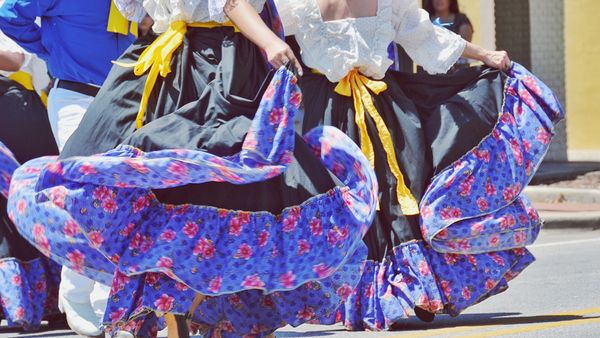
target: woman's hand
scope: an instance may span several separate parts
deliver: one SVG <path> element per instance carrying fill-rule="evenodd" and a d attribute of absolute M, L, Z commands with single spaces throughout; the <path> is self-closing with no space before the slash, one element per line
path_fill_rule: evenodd
<path fill-rule="evenodd" d="M 267 55 L 268 61 L 273 67 L 278 68 L 285 65 L 290 64 L 294 66 L 298 72 L 299 75 L 302 76 L 302 68 L 298 60 L 290 47 L 283 41 L 278 38 L 275 38 L 268 44 L 264 50 Z"/>
<path fill-rule="evenodd" d="M 510 60 L 506 51 L 487 51 L 487 52 L 482 61 L 487 65 L 493 68 L 499 69 L 503 71 L 509 71 L 511 64 L 511 60 Z"/>

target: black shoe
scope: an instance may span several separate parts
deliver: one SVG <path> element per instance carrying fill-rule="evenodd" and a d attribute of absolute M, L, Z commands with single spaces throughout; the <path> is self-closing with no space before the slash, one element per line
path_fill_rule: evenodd
<path fill-rule="evenodd" d="M 435 318 L 435 314 L 423 309 L 419 307 L 415 307 L 414 310 L 415 314 L 420 320 L 424 322 L 429 323 L 433 322 Z"/>
<path fill-rule="evenodd" d="M 64 314 L 57 314 L 46 317 L 46 319 L 48 323 L 48 328 L 52 330 L 63 330 L 70 329 L 67 322 L 66 317 Z"/>

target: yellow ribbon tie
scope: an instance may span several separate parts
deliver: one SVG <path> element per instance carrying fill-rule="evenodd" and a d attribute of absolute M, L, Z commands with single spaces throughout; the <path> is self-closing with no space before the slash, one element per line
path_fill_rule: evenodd
<path fill-rule="evenodd" d="M 130 33 L 136 37 L 138 37 L 138 22 L 129 22 L 122 14 L 118 9 L 115 4 L 113 0 L 111 0 L 111 5 L 110 9 L 108 22 L 107 27 L 107 31 L 109 32 L 121 34 L 126 36 Z"/>
<path fill-rule="evenodd" d="M 35 91 L 31 74 L 23 71 L 19 71 L 10 75 L 9 78 L 14 81 L 22 85 L 26 89 L 31 91 Z M 47 94 L 43 91 L 38 92 L 38 93 L 43 104 L 47 108 Z"/>
<path fill-rule="evenodd" d="M 396 191 L 402 212 L 406 215 L 414 215 L 419 214 L 419 208 L 416 200 L 404 182 L 404 178 L 397 161 L 395 150 L 391 135 L 383 119 L 377 110 L 372 99 L 370 91 L 377 95 L 386 90 L 387 86 L 385 82 L 372 80 L 358 72 L 355 68 L 344 78 L 339 82 L 335 89 L 336 93 L 349 97 L 353 97 L 355 112 L 355 121 L 359 129 L 361 148 L 372 166 L 375 167 L 375 156 L 372 142 L 368 134 L 365 118 L 365 108 L 375 123 L 381 141 L 387 156 L 388 165 L 397 181 Z"/>
<path fill-rule="evenodd" d="M 141 101 L 136 120 L 136 128 L 140 129 L 143 125 L 148 102 L 151 95 L 159 74 L 164 78 L 172 71 L 170 66 L 173 54 L 182 44 L 188 27 L 212 28 L 228 26 L 236 29 L 231 22 L 221 23 L 214 22 L 194 23 L 187 23 L 183 21 L 177 21 L 170 24 L 169 28 L 163 33 L 149 46 L 142 52 L 137 62 L 131 63 L 113 62 L 121 67 L 133 67 L 135 76 L 140 76 L 150 70 L 145 84 Z"/>

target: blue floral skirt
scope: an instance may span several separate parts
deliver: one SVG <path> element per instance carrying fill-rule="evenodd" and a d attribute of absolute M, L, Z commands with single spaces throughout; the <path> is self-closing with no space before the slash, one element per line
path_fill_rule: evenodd
<path fill-rule="evenodd" d="M 547 152 L 556 125 L 564 116 L 562 108 L 550 89 L 516 62 L 508 73 L 478 68 L 465 69 L 451 75 L 408 74 L 389 71 L 384 80 L 389 88 L 378 95 L 372 94 L 373 101 L 391 134 L 405 182 L 419 203 L 421 215 L 413 216 L 403 214 L 395 194 L 397 182 L 389 167 L 374 121 L 367 115 L 367 128 L 375 149 L 375 170 L 379 185 L 380 209 L 364 240 L 369 250 L 369 257 L 360 282 L 340 312 L 347 328 L 353 330 L 388 330 L 395 323 L 410 315 L 416 307 L 430 312 L 457 315 L 466 308 L 506 289 L 508 282 L 535 260 L 525 247 L 535 241 L 542 225 L 539 215 L 522 193 Z M 309 130 L 319 125 L 329 125 L 340 129 L 356 141 L 360 141 L 359 130 L 356 125 L 353 99 L 335 93 L 335 86 L 322 75 L 306 72 L 299 82 L 303 94 L 312 100 L 305 102 L 302 130 Z"/>
<path fill-rule="evenodd" d="M 28 240 L 50 258 L 98 281 L 111 281 L 112 288 L 105 319 L 108 326 L 138 332 L 151 332 L 161 325 L 158 317 L 165 313 L 186 314 L 197 292 L 208 297 L 193 315 L 194 322 L 208 335 L 219 333 L 226 337 L 238 337 L 244 335 L 264 336 L 287 324 L 298 325 L 308 322 L 335 323 L 337 309 L 357 285 L 367 252 L 362 239 L 372 221 L 376 207 L 377 182 L 368 162 L 353 142 L 339 130 L 331 127 L 317 127 L 299 138 L 294 129 L 294 119 L 299 110 L 302 96 L 296 84 L 296 77 L 285 68 L 277 72 L 265 90 L 256 113 L 250 121 L 238 153 L 223 156 L 197 149 L 170 149 L 147 151 L 128 145 L 122 145 L 103 154 L 58 160 L 54 157 L 41 158 L 29 162 L 15 172 L 9 204 L 10 214 Z M 230 198 L 252 204 L 270 197 L 261 195 L 260 190 L 238 194 L 230 187 L 258 184 L 276 179 L 291 188 L 290 181 L 305 187 L 307 179 L 303 176 L 293 177 L 302 171 L 290 168 L 306 165 L 309 157 L 316 159 L 309 171 L 325 168 L 331 172 L 337 184 L 296 204 L 283 208 L 278 212 L 226 208 L 209 204 L 170 204 L 159 199 L 162 190 L 193 185 L 197 194 L 204 194 L 203 183 L 211 182 L 225 184 Z M 218 187 L 210 186 L 208 191 L 219 201 Z M 311 153 L 298 153 L 298 146 L 302 146 Z"/>
<path fill-rule="evenodd" d="M 19 326 L 29 331 L 38 329 L 43 319 L 58 314 L 57 303 L 58 286 L 60 279 L 60 267 L 46 258 L 21 237 L 6 213 L 6 202 L 13 173 L 21 162 L 40 156 L 56 154 L 57 150 L 50 128 L 46 110 L 37 94 L 24 88 L 10 79 L 0 76 L 0 104 L 3 108 L 0 114 L 0 309 L 0 318 L 6 319 L 9 326 Z"/>

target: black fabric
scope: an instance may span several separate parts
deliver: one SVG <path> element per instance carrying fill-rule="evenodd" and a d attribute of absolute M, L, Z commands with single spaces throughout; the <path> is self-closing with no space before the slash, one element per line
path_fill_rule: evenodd
<path fill-rule="evenodd" d="M 453 21 L 447 28 L 457 34 L 461 33 L 460 32 L 460 28 L 464 25 L 467 24 L 473 27 L 473 26 L 469 19 L 465 14 L 461 13 L 454 13 L 455 17 Z"/>
<path fill-rule="evenodd" d="M 18 161 L 22 163 L 38 157 L 59 154 L 50 126 L 46 110 L 38 95 L 34 92 L 26 89 L 19 84 L 5 77 L 0 76 L 0 141 L 6 145 L 13 153 Z M 8 217 L 6 210 L 6 199 L 0 195 L 0 258 L 13 257 L 23 260 L 30 260 L 38 257 L 39 253 L 19 235 L 14 225 Z"/>
<path fill-rule="evenodd" d="M 177 148 L 204 150 L 222 156 L 231 155 L 240 151 L 242 143 L 269 79 L 270 70 L 259 49 L 240 34 L 229 28 L 190 28 L 185 38 L 183 46 L 177 50 L 173 57 L 171 74 L 165 80 L 159 77 L 150 100 L 145 123 L 138 131 L 134 127 L 146 76 L 136 77 L 132 69 L 116 66 L 111 71 L 107 80 L 85 115 L 79 127 L 69 140 L 61 154 L 62 158 L 106 152 L 120 144 L 132 145 L 146 151 Z M 238 210 L 280 212 L 283 208 L 296 205 L 317 194 L 325 192 L 335 186 L 333 179 L 305 144 L 297 139 L 294 162 L 284 174 L 265 182 L 245 185 L 237 185 L 226 183 L 209 183 L 154 191 L 163 203 L 205 205 Z M 139 40 L 120 58 L 121 62 L 134 62 L 145 48 L 152 42 L 153 37 Z"/>
<path fill-rule="evenodd" d="M 94 86 L 83 83 L 66 80 L 58 80 L 58 82 L 56 85 L 57 88 L 61 88 L 67 90 L 76 92 L 88 96 L 95 97 L 99 91 L 99 87 Z"/>
<path fill-rule="evenodd" d="M 421 199 L 433 175 L 446 167 L 478 144 L 482 138 L 489 134 L 495 124 L 503 99 L 503 75 L 497 71 L 472 67 L 450 75 L 435 76 L 424 74 L 412 74 L 389 71 L 384 80 L 389 88 L 379 95 L 372 95 L 375 105 L 391 133 L 398 161 L 407 185 L 417 200 Z M 418 216 L 403 216 L 396 198 L 396 181 L 387 164 L 386 155 L 372 119 L 367 115 L 366 119 L 369 135 L 375 148 L 375 170 L 379 181 L 380 197 L 380 209 L 374 223 L 364 239 L 369 248 L 369 258 L 380 261 L 389 254 L 392 248 L 406 242 L 422 238 Z M 334 91 L 336 84 L 329 82 L 325 76 L 305 70 L 305 75 L 298 80 L 304 96 L 305 109 L 302 127 L 305 131 L 322 124 L 336 126 L 360 144 L 358 129 L 355 123 L 354 104 L 352 98 L 339 95 Z M 288 42 L 298 54 L 299 48 L 294 39 L 290 38 Z"/>

